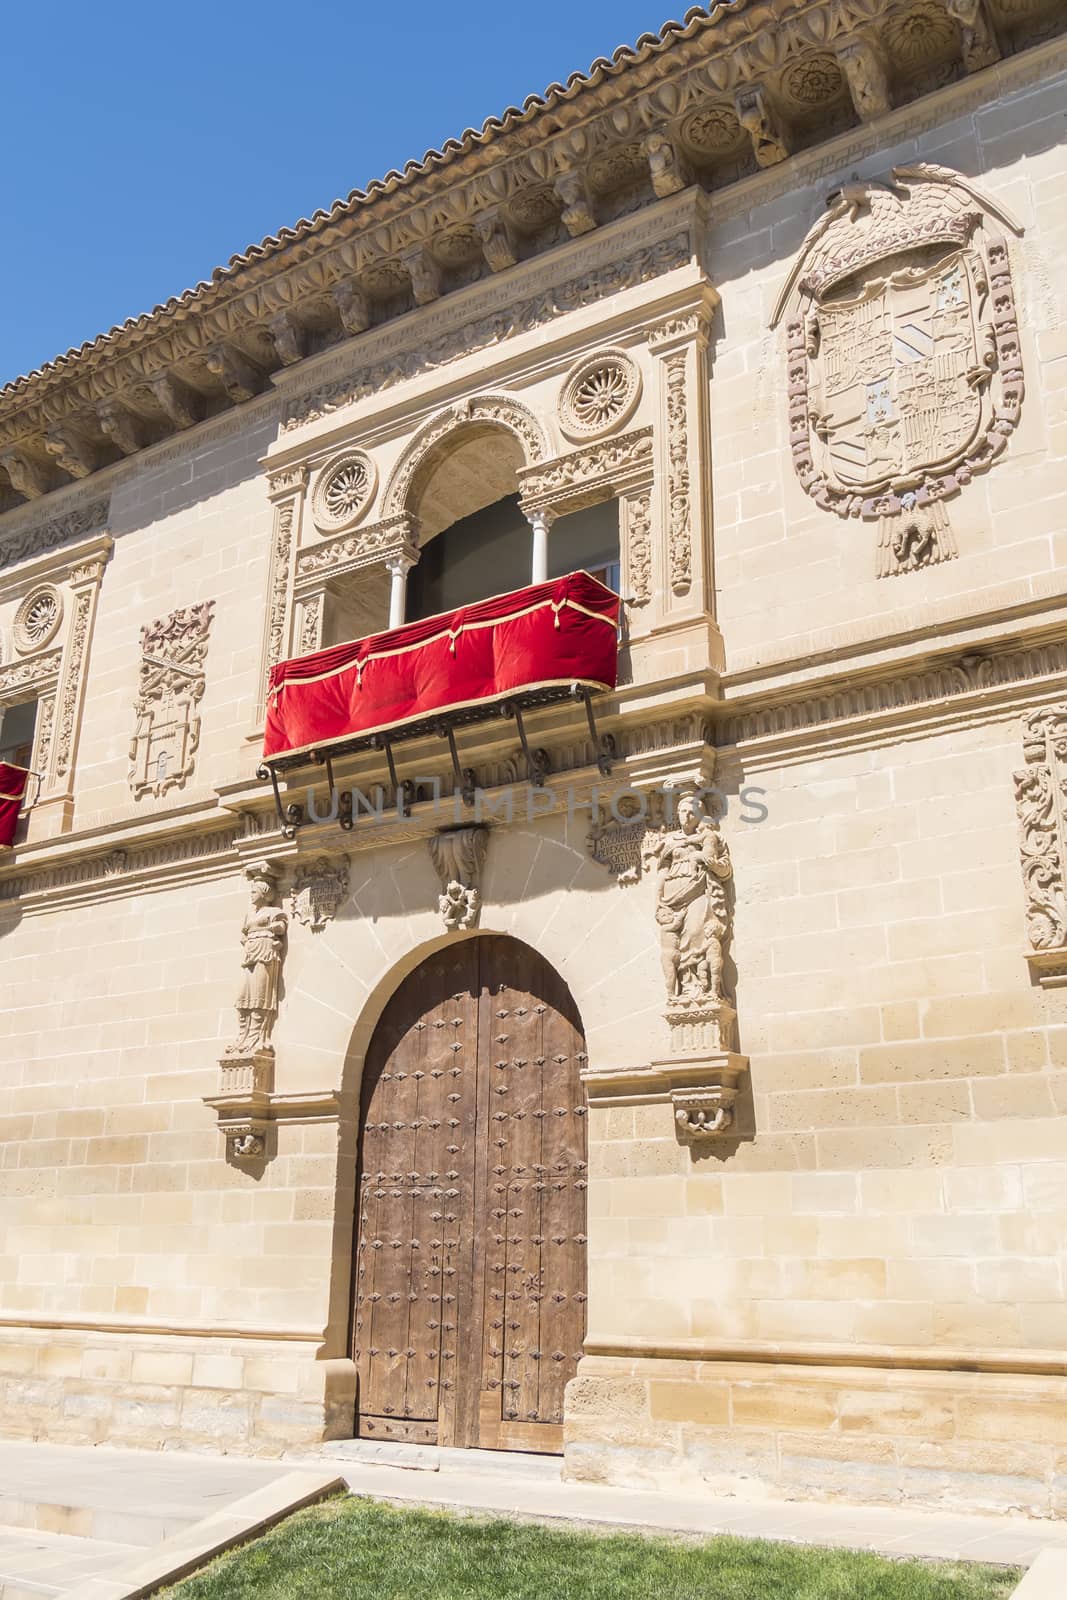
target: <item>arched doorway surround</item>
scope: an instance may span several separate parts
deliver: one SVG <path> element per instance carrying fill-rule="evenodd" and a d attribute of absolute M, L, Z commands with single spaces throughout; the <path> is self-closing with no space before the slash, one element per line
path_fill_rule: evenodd
<path fill-rule="evenodd" d="M 550 1451 L 562 1449 L 563 1388 L 577 1368 L 586 1321 L 586 1117 L 579 1072 L 585 1058 L 581 1020 L 561 976 L 535 950 L 511 937 L 486 934 L 455 941 L 428 957 L 400 983 L 376 1025 L 366 1056 L 362 1085 L 356 1214 L 353 1354 L 358 1373 L 357 1432 L 361 1436 L 472 1447 Z"/>

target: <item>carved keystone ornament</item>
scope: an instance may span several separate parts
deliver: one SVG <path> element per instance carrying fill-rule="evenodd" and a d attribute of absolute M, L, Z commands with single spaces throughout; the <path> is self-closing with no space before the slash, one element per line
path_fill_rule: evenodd
<path fill-rule="evenodd" d="M 786 316 L 789 424 L 794 465 L 803 488 L 823 509 L 880 522 L 879 576 L 906 572 L 956 555 L 943 502 L 993 464 L 1018 424 L 1024 387 L 1008 247 L 995 222 L 1018 234 L 1020 226 L 955 172 L 930 164 L 896 168 L 889 182 L 853 181 L 831 194 L 826 212 L 810 230 L 775 309 L 772 326 Z"/>
<path fill-rule="evenodd" d="M 480 883 L 489 833 L 483 826 L 448 829 L 432 835 L 428 841 L 432 859 L 442 885 L 442 892 L 438 899 L 438 909 L 447 931 L 456 931 L 477 927 L 481 904 Z"/>

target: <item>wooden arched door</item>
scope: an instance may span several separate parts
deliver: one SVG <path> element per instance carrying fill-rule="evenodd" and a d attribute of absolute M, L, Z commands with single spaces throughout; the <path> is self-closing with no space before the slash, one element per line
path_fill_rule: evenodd
<path fill-rule="evenodd" d="M 563 980 L 534 950 L 514 939 L 487 935 L 452 943 L 411 972 L 387 1005 L 368 1049 L 363 1076 L 353 1353 L 358 1369 L 357 1432 L 362 1436 L 485 1448 L 557 1451 L 562 1448 L 563 1391 L 579 1360 L 586 1321 L 586 1116 L 579 1072 L 585 1058 L 580 1018 Z"/>

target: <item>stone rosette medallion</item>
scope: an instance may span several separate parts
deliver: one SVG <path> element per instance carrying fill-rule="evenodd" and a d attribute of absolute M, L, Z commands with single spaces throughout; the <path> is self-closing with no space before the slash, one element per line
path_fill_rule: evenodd
<path fill-rule="evenodd" d="M 640 396 L 640 373 L 635 363 L 625 351 L 606 348 L 586 358 L 571 370 L 560 393 L 558 411 L 561 430 L 568 439 L 577 442 L 600 437 L 623 426 L 633 414 Z"/>
<path fill-rule="evenodd" d="M 343 532 L 357 525 L 369 509 L 377 486 L 377 469 L 371 457 L 363 450 L 349 449 L 327 462 L 319 472 L 311 498 L 312 519 L 321 533 L 332 534 Z"/>

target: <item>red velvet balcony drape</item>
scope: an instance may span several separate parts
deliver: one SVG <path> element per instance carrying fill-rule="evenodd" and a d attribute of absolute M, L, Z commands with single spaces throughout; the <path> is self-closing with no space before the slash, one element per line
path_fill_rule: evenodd
<path fill-rule="evenodd" d="M 279 663 L 270 675 L 264 753 L 268 757 L 325 748 L 346 739 L 396 729 L 441 712 L 486 705 L 512 694 L 575 683 L 604 691 L 616 686 L 619 597 L 585 572 L 578 572 L 359 640 Z"/>
<path fill-rule="evenodd" d="M 29 776 L 28 770 L 8 763 L 0 762 L 0 849 L 11 847 Z"/>

